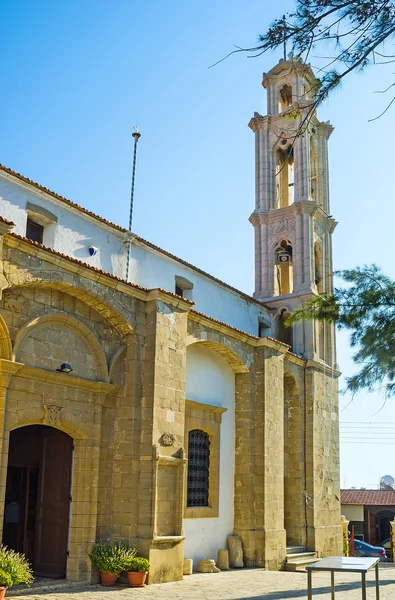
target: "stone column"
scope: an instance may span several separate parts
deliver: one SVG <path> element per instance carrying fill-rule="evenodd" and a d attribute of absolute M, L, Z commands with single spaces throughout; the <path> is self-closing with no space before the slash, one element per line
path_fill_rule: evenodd
<path fill-rule="evenodd" d="M 262 338 L 258 343 L 255 354 L 254 363 L 249 374 L 239 374 L 236 379 L 236 453 L 235 476 L 235 521 L 234 534 L 242 538 L 245 566 L 263 566 L 269 569 L 280 569 L 285 561 L 286 549 L 286 534 L 284 528 L 284 486 L 283 473 L 284 469 L 283 426 L 284 411 L 283 400 L 283 368 L 284 352 L 288 351 L 282 344 Z"/>
<path fill-rule="evenodd" d="M 306 401 L 305 410 L 305 444 L 307 507 L 306 511 L 307 521 L 307 549 L 317 551 L 319 557 L 331 555 L 342 555 L 343 551 L 342 534 L 342 528 L 340 522 L 340 492 L 339 469 L 338 395 L 338 386 L 337 379 L 340 374 L 313 361 L 309 361 L 306 367 L 305 386 L 305 397 Z"/>
<path fill-rule="evenodd" d="M 146 306 L 146 330 L 143 371 L 142 426 L 140 441 L 140 467 L 138 509 L 139 534 L 137 542 L 143 553 L 148 556 L 151 563 L 150 578 L 151 583 L 177 580 L 182 579 L 184 552 L 183 548 L 182 519 L 184 506 L 183 487 L 185 463 L 184 452 L 185 377 L 187 320 L 187 312 L 192 305 L 187 302 L 176 298 L 171 305 L 168 296 L 162 298 L 160 290 L 153 290 L 150 294 L 151 299 Z"/>

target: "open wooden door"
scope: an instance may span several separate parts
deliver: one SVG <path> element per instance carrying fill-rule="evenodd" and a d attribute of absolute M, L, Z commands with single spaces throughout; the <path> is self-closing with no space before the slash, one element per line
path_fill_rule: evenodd
<path fill-rule="evenodd" d="M 38 491 L 34 562 L 33 566 L 34 572 L 38 575 L 57 578 L 65 577 L 66 573 L 70 494 L 73 440 L 68 435 L 54 428 L 46 427 L 41 430 L 39 480 Z"/>

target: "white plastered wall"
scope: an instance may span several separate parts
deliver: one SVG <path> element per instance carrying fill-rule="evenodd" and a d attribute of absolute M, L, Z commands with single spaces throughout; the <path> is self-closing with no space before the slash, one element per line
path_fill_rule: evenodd
<path fill-rule="evenodd" d="M 227 547 L 227 536 L 233 533 L 234 497 L 234 459 L 235 453 L 234 432 L 235 410 L 234 406 L 235 388 L 235 378 L 232 370 L 222 357 L 202 344 L 197 343 L 187 347 L 186 394 L 186 399 L 227 408 L 222 416 L 220 450 L 220 478 L 219 501 L 219 516 L 215 518 L 184 519 L 185 551 L 185 558 L 193 558 L 195 570 L 200 559 L 205 558 L 216 559 L 218 549 Z"/>
<path fill-rule="evenodd" d="M 113 230 L 70 208 L 60 201 L 50 199 L 38 191 L 34 191 L 21 184 L 17 183 L 0 174 L 0 215 L 13 222 L 15 226 L 12 231 L 22 236 L 26 236 L 27 208 L 27 202 L 36 205 L 49 211 L 57 217 L 58 221 L 55 225 L 48 226 L 44 230 L 43 244 L 50 247 L 59 252 L 82 261 L 90 265 L 120 277 L 124 277 L 126 253 L 125 246 L 120 236 L 115 229 Z M 91 257 L 88 250 L 90 245 L 97 247 L 97 254 Z"/>

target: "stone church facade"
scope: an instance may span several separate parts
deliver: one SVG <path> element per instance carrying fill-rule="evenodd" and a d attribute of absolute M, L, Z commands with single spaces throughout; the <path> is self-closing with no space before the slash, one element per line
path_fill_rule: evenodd
<path fill-rule="evenodd" d="M 253 298 L 7 168 L 0 167 L 0 394 L 1 461 L 0 478 L 0 521 L 3 525 L 3 541 L 29 555 L 37 574 L 86 581 L 95 577 L 87 555 L 95 539 L 126 537 L 152 562 L 150 582 L 182 579 L 183 558 L 214 558 L 230 533 L 242 538 L 245 565 L 278 569 L 284 566 L 287 546 L 299 546 L 323 556 L 342 553 L 340 515 L 337 371 L 333 328 L 310 323 L 285 329 L 285 316 L 317 292 L 332 290 L 331 238 L 335 223 L 329 213 L 327 142 L 332 127 L 313 116 L 299 137 L 293 134 L 311 104 L 315 79 L 310 67 L 293 58 L 281 62 L 263 77 L 268 94 L 268 116 L 255 115 L 250 124 L 256 139 L 256 207 L 250 219 L 256 232 L 256 290 Z M 128 245 L 130 249 L 129 281 L 125 280 Z M 6 508 L 13 503 L 18 505 L 17 518 Z"/>

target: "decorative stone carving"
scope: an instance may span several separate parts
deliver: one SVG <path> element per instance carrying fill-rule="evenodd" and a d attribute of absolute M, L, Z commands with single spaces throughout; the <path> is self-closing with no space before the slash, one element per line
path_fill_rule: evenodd
<path fill-rule="evenodd" d="M 243 554 L 241 539 L 237 536 L 228 536 L 227 540 L 229 549 L 229 561 L 230 567 L 236 568 L 240 568 L 244 567 Z"/>
<path fill-rule="evenodd" d="M 174 445 L 175 441 L 175 437 L 173 434 L 169 433 L 165 433 L 161 436 L 160 441 L 161 445 L 164 446 L 170 447 L 170 446 Z"/>
<path fill-rule="evenodd" d="M 183 564 L 183 575 L 191 575 L 193 571 L 193 559 L 184 559 Z"/>
<path fill-rule="evenodd" d="M 224 570 L 229 570 L 229 551 L 225 549 L 219 549 L 217 555 L 217 559 L 216 564 L 221 571 Z"/>
<path fill-rule="evenodd" d="M 62 407 L 54 405 L 49 405 L 51 406 L 44 405 L 44 414 L 43 423 L 49 426 L 55 426 L 60 423 L 61 417 Z"/>
<path fill-rule="evenodd" d="M 198 562 L 197 572 L 206 573 L 219 573 L 220 569 L 216 568 L 215 561 L 211 559 L 203 559 Z"/>
<path fill-rule="evenodd" d="M 285 232 L 289 232 L 294 230 L 294 221 L 291 219 L 283 219 L 283 220 L 270 223 L 268 227 L 269 233 L 271 236 L 275 236 L 281 233 Z"/>

